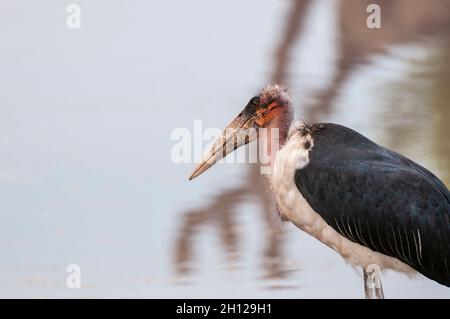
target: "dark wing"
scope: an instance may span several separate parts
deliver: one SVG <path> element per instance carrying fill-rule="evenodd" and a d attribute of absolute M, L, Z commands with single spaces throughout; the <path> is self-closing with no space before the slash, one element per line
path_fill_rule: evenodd
<path fill-rule="evenodd" d="M 326 137 L 323 133 L 314 140 L 314 146 L 310 152 L 310 164 L 301 170 L 296 170 L 295 179 L 297 187 L 313 209 L 323 217 L 326 222 L 342 235 L 351 240 L 383 254 L 397 258 L 428 277 L 446 286 L 450 286 L 450 193 L 443 183 L 428 170 L 394 152 L 387 150 L 360 136 L 352 143 L 347 140 L 346 145 L 325 145 Z"/>

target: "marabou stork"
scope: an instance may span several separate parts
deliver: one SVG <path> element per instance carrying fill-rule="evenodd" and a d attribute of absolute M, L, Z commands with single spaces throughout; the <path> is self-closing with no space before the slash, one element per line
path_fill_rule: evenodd
<path fill-rule="evenodd" d="M 292 123 L 293 115 L 291 99 L 283 87 L 271 84 L 251 99 L 244 109 L 227 128 L 236 133 L 219 138 L 206 158 L 191 175 L 190 180 L 196 177 L 237 148 L 252 141 L 263 138 L 257 131 L 261 128 L 275 128 L 279 130 L 280 147 L 271 163 L 273 172 L 267 176 L 275 197 L 280 215 L 337 252 L 352 265 L 362 266 L 366 298 L 383 298 L 382 285 L 368 288 L 368 267 L 376 264 L 381 270 L 389 269 L 410 274 L 416 271 L 445 286 L 450 286 L 450 193 L 446 186 L 431 172 L 409 159 L 370 140 L 352 129 L 337 124 L 325 123 L 308 124 L 302 121 Z M 247 138 L 237 138 L 237 131 L 247 130 Z"/>

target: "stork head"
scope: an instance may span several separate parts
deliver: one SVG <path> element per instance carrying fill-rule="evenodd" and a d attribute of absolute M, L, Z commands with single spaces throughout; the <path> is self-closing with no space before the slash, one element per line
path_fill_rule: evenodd
<path fill-rule="evenodd" d="M 215 142 L 210 150 L 205 154 L 204 159 L 197 167 L 189 178 L 191 180 L 198 176 L 239 147 L 247 144 L 259 138 L 259 128 L 276 128 L 280 129 L 280 138 L 284 139 L 292 118 L 292 113 L 291 100 L 287 92 L 286 88 L 278 85 L 270 85 L 260 91 L 256 96 L 252 97 L 245 107 L 239 114 L 224 130 L 221 136 Z"/>

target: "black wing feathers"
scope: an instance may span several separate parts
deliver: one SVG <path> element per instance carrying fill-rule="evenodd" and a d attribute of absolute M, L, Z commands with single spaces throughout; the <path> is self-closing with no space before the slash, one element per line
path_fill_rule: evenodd
<path fill-rule="evenodd" d="M 314 145 L 310 152 L 310 164 L 295 173 L 295 181 L 299 190 L 314 210 L 320 214 L 326 222 L 342 235 L 375 251 L 398 258 L 426 276 L 442 284 L 450 286 L 450 193 L 443 183 L 429 171 L 399 154 L 377 145 L 359 134 L 347 128 L 332 124 L 320 124 L 324 127 L 313 135 Z"/>

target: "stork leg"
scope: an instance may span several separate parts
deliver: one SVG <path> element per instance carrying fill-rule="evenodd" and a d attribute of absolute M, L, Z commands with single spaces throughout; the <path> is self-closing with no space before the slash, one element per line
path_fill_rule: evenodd
<path fill-rule="evenodd" d="M 380 284 L 379 288 L 375 288 L 376 294 L 377 299 L 384 299 L 384 294 L 381 282 L 381 278 L 379 284 Z"/>
<path fill-rule="evenodd" d="M 370 272 L 363 268 L 364 287 L 365 293 L 365 298 L 368 299 L 384 299 L 384 295 L 380 277 L 378 273 Z"/>
<path fill-rule="evenodd" d="M 364 289 L 365 293 L 365 299 L 375 299 L 374 296 L 374 290 L 373 288 L 369 288 L 369 283 L 368 281 L 369 275 L 365 269 L 363 268 Z"/>

